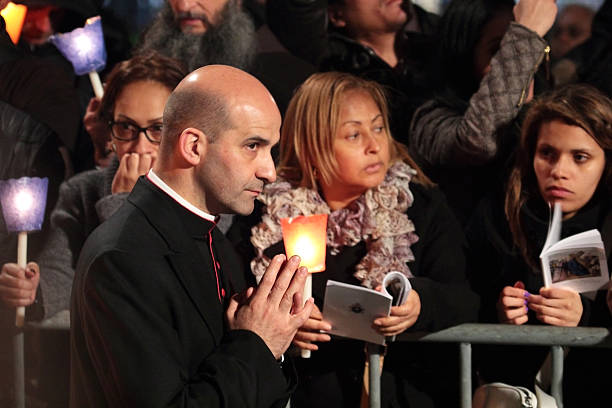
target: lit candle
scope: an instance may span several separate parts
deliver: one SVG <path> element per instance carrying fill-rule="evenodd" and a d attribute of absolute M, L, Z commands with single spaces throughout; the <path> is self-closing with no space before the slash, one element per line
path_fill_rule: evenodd
<path fill-rule="evenodd" d="M 51 36 L 50 40 L 72 64 L 77 75 L 82 75 L 88 73 L 95 95 L 100 98 L 103 96 L 103 87 L 97 72 L 105 67 L 106 63 L 106 53 L 101 22 L 100 16 L 96 16 L 88 19 L 84 27 L 76 29 L 70 32 Z"/>
<path fill-rule="evenodd" d="M 301 260 L 300 266 L 304 266 L 308 268 L 308 274 L 304 288 L 304 302 L 312 296 L 312 280 L 311 273 L 321 272 L 325 270 L 325 263 L 327 232 L 327 214 L 318 214 L 309 216 L 301 216 L 281 219 L 281 224 L 284 244 L 287 258 L 296 255 L 300 256 Z M 310 350 L 302 350 L 302 357 L 306 358 L 310 358 Z"/>
<path fill-rule="evenodd" d="M 4 181 L 0 181 L 0 201 L 5 222 L 8 232 L 18 232 L 17 264 L 21 267 L 25 268 L 27 264 L 27 232 L 41 229 L 43 220 L 47 194 L 48 182 L 48 178 L 35 178 L 23 177 L 18 179 L 11 179 Z M 22 327 L 25 319 L 25 307 L 18 307 L 16 313 L 16 327 Z"/>
<path fill-rule="evenodd" d="M 15 4 L 11 2 L 7 4 L 7 5 L 0 13 L 5 20 L 6 30 L 10 37 L 13 43 L 17 44 L 19 39 L 24 22 L 27 11 L 27 6 L 20 4 Z"/>

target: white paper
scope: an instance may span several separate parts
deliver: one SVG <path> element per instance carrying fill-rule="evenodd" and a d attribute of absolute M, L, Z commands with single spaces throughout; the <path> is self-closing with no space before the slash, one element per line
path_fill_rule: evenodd
<path fill-rule="evenodd" d="M 609 283 L 609 275 L 607 261 L 603 244 L 600 233 L 595 229 L 587 231 L 559 240 L 561 229 L 561 208 L 559 203 L 556 203 L 545 245 L 540 255 L 542 266 L 543 279 L 545 287 L 560 287 L 572 289 L 580 293 L 603 289 Z"/>
<path fill-rule="evenodd" d="M 323 312 L 323 318 L 333 326 L 329 334 L 361 340 L 372 343 L 385 345 L 385 337 L 376 332 L 372 327 L 373 321 L 377 318 L 389 315 L 393 299 L 391 295 L 384 290 L 380 292 L 364 287 L 328 280 L 326 288 Z M 403 298 L 398 300 L 399 304 L 403 303 L 411 288 L 409 281 L 401 272 L 390 272 L 383 281 L 383 288 L 387 287 L 384 283 L 394 279 L 399 279 L 404 286 L 401 292 Z"/>

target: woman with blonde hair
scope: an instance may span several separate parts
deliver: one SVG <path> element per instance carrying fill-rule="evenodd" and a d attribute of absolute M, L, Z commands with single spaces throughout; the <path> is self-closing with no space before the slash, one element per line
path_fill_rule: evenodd
<path fill-rule="evenodd" d="M 521 143 L 517 152 L 516 163 L 510 175 L 503 205 L 500 198 L 491 198 L 482 203 L 468 229 L 470 282 L 481 297 L 481 319 L 490 322 L 520 325 L 532 323 L 559 326 L 609 326 L 612 322 L 606 303 L 604 289 L 598 292 L 594 299 L 566 288 L 544 287 L 539 257 L 547 235 L 551 206 L 560 202 L 563 215 L 562 238 L 593 229 L 598 229 L 602 236 L 609 265 L 611 260 L 612 238 L 612 204 L 610 198 L 612 186 L 612 101 L 596 89 L 586 85 L 571 85 L 552 92 L 538 99 L 528 110 L 522 128 Z M 504 348 L 485 355 L 482 373 L 486 380 L 508 382 L 516 385 L 533 386 L 533 379 L 543 359 L 523 348 Z M 566 394 L 568 398 L 577 393 L 582 398 L 586 393 L 582 388 L 572 385 Z M 573 350 L 568 357 L 567 365 L 582 352 Z M 582 399 L 580 406 L 591 406 Z M 522 361 L 519 369 L 516 363 L 517 357 Z M 584 376 L 584 371 L 574 375 Z"/>
<path fill-rule="evenodd" d="M 281 133 L 280 162 L 277 181 L 267 186 L 258 200 L 263 204 L 250 223 L 239 221 L 229 235 L 249 258 L 254 275 L 259 276 L 273 255 L 284 251 L 280 226 L 280 218 L 321 213 L 328 213 L 326 271 L 313 275 L 313 295 L 317 308 L 295 337 L 294 346 L 314 351 L 310 359 L 298 359 L 299 386 L 292 397 L 292 407 L 354 407 L 359 405 L 365 358 L 363 342 L 331 336 L 320 332 L 332 328 L 323 318 L 321 311 L 326 283 L 328 279 L 373 288 L 379 287 L 384 274 L 395 269 L 409 278 L 412 288 L 404 304 L 392 307 L 390 316 L 376 319 L 372 322 L 373 329 L 387 336 L 398 335 L 406 331 L 436 330 L 473 319 L 478 301 L 466 283 L 462 232 L 440 193 L 414 163 L 403 146 L 393 140 L 389 132 L 387 103 L 381 87 L 375 83 L 344 73 L 328 72 L 313 75 L 300 87 L 290 102 Z M 456 362 L 457 353 L 454 347 L 447 349 L 440 345 L 406 344 L 399 340 L 389 344 L 385 358 L 382 385 L 383 406 L 414 404 L 418 406 L 455 406 L 458 396 L 458 378 L 452 369 L 440 369 Z M 240 238 L 249 236 L 250 243 Z"/>

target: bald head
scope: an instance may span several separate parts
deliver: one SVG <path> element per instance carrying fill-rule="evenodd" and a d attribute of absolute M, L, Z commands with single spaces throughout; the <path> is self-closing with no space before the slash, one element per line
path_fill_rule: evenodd
<path fill-rule="evenodd" d="M 220 134 L 235 127 L 235 121 L 240 120 L 236 115 L 235 109 L 246 106 L 263 107 L 267 109 L 278 109 L 270 93 L 261 82 L 251 75 L 239 69 L 223 65 L 210 65 L 195 70 L 182 80 L 172 93 L 167 102 L 163 116 L 163 133 L 160 153 L 172 151 L 178 137 L 184 129 L 191 127 L 201 130 L 210 142 L 214 142 Z"/>
<path fill-rule="evenodd" d="M 280 112 L 268 90 L 254 77 L 238 69 L 227 66 L 214 65 L 201 68 L 185 77 L 172 93 L 167 102 L 163 118 L 164 127 L 158 156 L 153 169 L 164 181 L 180 195 L 195 206 L 211 214 L 232 213 L 247 215 L 253 210 L 254 200 L 261 192 L 265 183 L 274 181 L 277 177 L 271 153 L 272 147 L 279 141 L 281 120 Z"/>

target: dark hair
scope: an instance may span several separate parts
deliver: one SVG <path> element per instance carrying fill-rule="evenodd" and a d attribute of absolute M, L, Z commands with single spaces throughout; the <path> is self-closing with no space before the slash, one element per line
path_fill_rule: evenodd
<path fill-rule="evenodd" d="M 533 162 L 540 128 L 545 123 L 557 120 L 569 125 L 580 127 L 591 136 L 604 151 L 606 161 L 604 170 L 595 194 L 602 191 L 609 195 L 612 191 L 612 101 L 597 89 L 588 85 L 580 84 L 573 84 L 555 90 L 537 99 L 528 110 L 522 128 L 520 146 L 516 154 L 516 162 L 509 179 L 506 191 L 505 210 L 514 243 L 518 247 L 526 261 L 532 265 L 537 265 L 537 255 L 534 249 L 529 248 L 520 216 L 521 210 L 529 198 L 540 196 L 537 181 L 533 167 Z"/>
<path fill-rule="evenodd" d="M 148 52 L 148 53 L 135 56 L 116 65 L 109 74 L 106 79 L 106 84 L 99 112 L 100 118 L 105 121 L 112 120 L 114 108 L 116 100 L 123 88 L 132 83 L 140 81 L 151 81 L 158 82 L 173 90 L 184 77 L 186 73 L 180 62 L 176 60 L 162 55 L 156 52 Z"/>
<path fill-rule="evenodd" d="M 444 96 L 450 99 L 457 99 L 466 103 L 479 86 L 479 82 L 474 75 L 474 49 L 482 34 L 482 30 L 491 19 L 503 12 L 512 12 L 514 4 L 513 0 L 452 0 L 442 16 L 438 28 L 438 56 L 435 60 L 436 64 L 434 68 L 442 82 L 440 92 Z"/>

